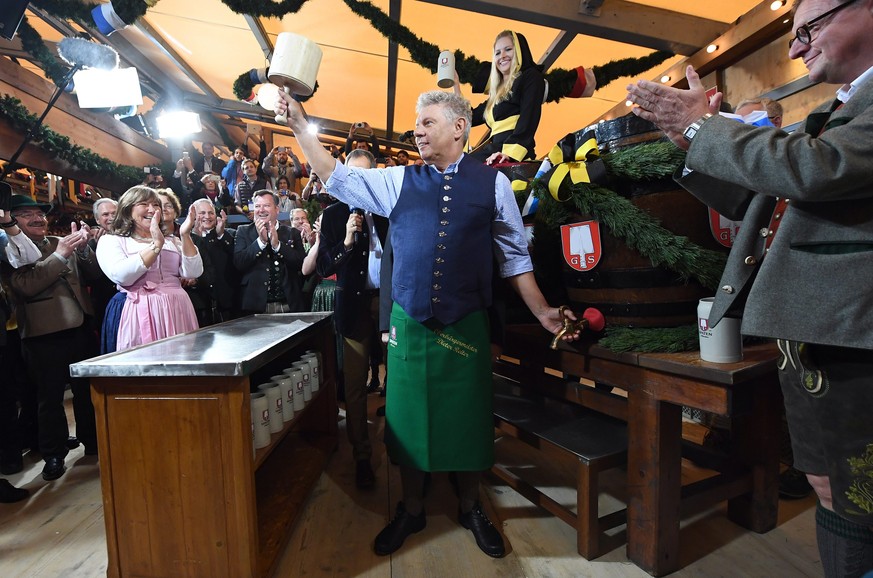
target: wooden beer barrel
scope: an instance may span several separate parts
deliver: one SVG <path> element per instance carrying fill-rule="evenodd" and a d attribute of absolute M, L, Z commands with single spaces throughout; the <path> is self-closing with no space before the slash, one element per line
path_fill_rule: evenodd
<path fill-rule="evenodd" d="M 608 227 L 601 223 L 600 230 L 602 253 L 599 263 L 589 271 L 580 272 L 563 263 L 563 282 L 574 310 L 580 311 L 587 307 L 595 307 L 603 313 L 609 325 L 640 327 L 668 327 L 696 323 L 696 310 L 699 298 L 713 295 L 714 289 L 706 289 L 694 280 L 683 281 L 678 273 L 652 265 L 651 261 L 613 235 Z M 705 249 L 727 252 L 713 237 L 709 226 L 708 207 L 679 186 L 670 176 L 656 181 L 638 182 L 614 180 L 605 185 L 628 200 L 640 210 L 657 220 L 663 227 L 678 236 L 683 236 Z M 597 124 L 595 132 L 602 154 L 667 139 L 664 133 L 651 123 L 631 115 Z M 574 215 L 574 222 L 593 220 L 592 215 Z"/>

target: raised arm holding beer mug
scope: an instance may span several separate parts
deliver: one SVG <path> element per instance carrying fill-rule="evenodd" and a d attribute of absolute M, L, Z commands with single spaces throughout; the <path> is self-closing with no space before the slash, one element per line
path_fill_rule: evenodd
<path fill-rule="evenodd" d="M 307 129 L 308 123 L 300 104 L 280 93 L 276 111 L 286 117 L 314 171 L 321 176 L 329 193 L 349 205 L 389 218 L 394 251 L 393 300 L 388 347 L 389 394 L 386 409 L 386 443 L 391 460 L 400 465 L 403 494 L 394 518 L 376 537 L 374 551 L 383 556 L 398 550 L 409 535 L 423 530 L 427 522 L 423 504 L 425 471 L 453 471 L 458 473 L 461 526 L 471 530 L 479 547 L 489 556 L 500 557 L 505 553 L 503 538 L 487 518 L 479 500 L 479 479 L 494 464 L 490 337 L 486 309 L 491 304 L 492 251 L 496 252 L 500 276 L 507 278 L 550 335 L 563 329 L 563 317 L 557 308 L 549 306 L 535 282 L 520 215 L 508 177 L 462 153 L 470 127 L 470 103 L 453 93 L 435 91 L 422 94 L 418 100 L 415 140 L 425 164 L 367 170 L 340 165 Z M 567 333 L 565 340 L 578 339 L 577 331 Z"/>

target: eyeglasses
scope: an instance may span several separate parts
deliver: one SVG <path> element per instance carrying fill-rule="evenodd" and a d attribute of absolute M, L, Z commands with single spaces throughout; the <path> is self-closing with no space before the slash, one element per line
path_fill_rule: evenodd
<path fill-rule="evenodd" d="M 812 33 L 818 31 L 821 26 L 819 23 L 824 19 L 834 14 L 844 8 L 854 3 L 855 0 L 849 0 L 837 6 L 815 18 L 803 25 L 799 26 L 795 33 L 795 37 L 789 40 L 789 50 L 793 45 L 794 41 L 796 40 L 805 45 L 809 45 L 813 41 Z"/>
<path fill-rule="evenodd" d="M 26 219 L 37 218 L 45 218 L 46 216 L 44 212 L 37 210 L 30 210 L 26 211 L 16 211 L 13 213 L 13 217 Z"/>

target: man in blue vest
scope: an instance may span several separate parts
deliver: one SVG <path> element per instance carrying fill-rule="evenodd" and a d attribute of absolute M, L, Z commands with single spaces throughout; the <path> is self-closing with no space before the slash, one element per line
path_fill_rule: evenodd
<path fill-rule="evenodd" d="M 507 279 L 546 329 L 555 334 L 563 326 L 559 310 L 548 305 L 535 282 L 519 211 L 508 178 L 462 153 L 472 120 L 469 103 L 460 96 L 433 90 L 418 98 L 415 140 L 425 165 L 363 170 L 349 168 L 337 162 L 307 130 L 308 123 L 299 104 L 282 95 L 276 105 L 281 113 L 287 110 L 287 119 L 314 171 L 322 177 L 329 192 L 347 204 L 389 218 L 394 257 L 392 292 L 394 302 L 389 331 L 388 354 L 389 391 L 386 409 L 386 443 L 390 458 L 400 466 L 403 495 L 395 517 L 375 539 L 375 550 L 378 555 L 392 554 L 410 534 L 421 531 L 427 525 L 422 501 L 426 472 L 444 471 L 457 472 L 460 502 L 459 522 L 472 532 L 480 549 L 496 558 L 506 552 L 502 537 L 485 515 L 479 501 L 479 479 L 494 463 L 490 340 L 486 310 L 491 303 L 492 264 L 495 257 L 500 276 Z"/>
<path fill-rule="evenodd" d="M 681 147 L 687 149 L 686 170 L 676 175 L 683 186 L 722 214 L 743 222 L 730 254 L 710 316 L 711 327 L 724 316 L 743 315 L 742 333 L 776 339 L 782 356 L 778 365 L 796 468 L 805 472 L 819 499 L 816 515 L 816 534 L 825 577 L 860 576 L 873 568 L 873 506 L 870 489 L 873 464 L 873 329 L 873 172 L 870 167 L 873 145 L 873 0 L 796 0 L 788 58 L 804 60 L 811 81 L 841 85 L 834 100 L 811 112 L 801 128 L 789 134 L 775 128 L 747 126 L 711 113 L 701 81 L 690 65 L 686 72 L 690 89 L 681 90 L 646 81 L 628 87 L 630 100 L 639 105 L 636 115 L 656 123 Z"/>

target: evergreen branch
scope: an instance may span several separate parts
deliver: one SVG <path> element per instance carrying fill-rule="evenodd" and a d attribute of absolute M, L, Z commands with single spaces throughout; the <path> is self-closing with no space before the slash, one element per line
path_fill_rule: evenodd
<path fill-rule="evenodd" d="M 53 82 L 59 87 L 63 82 L 68 70 L 59 59 L 55 57 L 47 47 L 37 31 L 31 25 L 26 17 L 22 20 L 18 30 L 18 35 L 21 40 L 23 49 L 34 57 L 36 63 Z"/>
<path fill-rule="evenodd" d="M 59 134 L 44 125 L 40 125 L 34 131 L 31 142 L 49 154 L 66 162 L 75 168 L 83 172 L 112 174 L 118 176 L 125 184 L 125 188 L 139 183 L 142 179 L 141 169 L 133 166 L 120 165 L 95 153 L 89 149 L 73 144 L 67 136 Z M 24 134 L 37 123 L 38 117 L 30 113 L 20 100 L 7 94 L 2 94 L 0 98 L 0 118 L 6 119 L 12 128 L 19 132 Z"/>
<path fill-rule="evenodd" d="M 685 326 L 666 328 L 633 328 L 609 326 L 605 334 L 598 339 L 598 344 L 614 352 L 651 352 L 674 353 L 699 349 L 698 331 L 696 326 Z"/>

